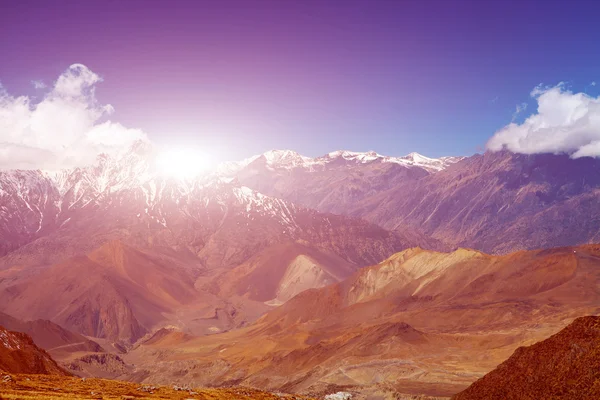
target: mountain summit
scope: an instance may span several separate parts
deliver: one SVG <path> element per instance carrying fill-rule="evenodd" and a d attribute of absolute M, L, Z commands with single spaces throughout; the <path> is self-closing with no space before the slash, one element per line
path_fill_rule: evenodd
<path fill-rule="evenodd" d="M 373 151 L 363 152 L 357 152 L 345 150 L 340 150 L 334 151 L 319 157 L 312 158 L 304 156 L 292 150 L 272 150 L 259 155 L 254 156 L 238 163 L 226 163 L 225 166 L 220 166 L 217 170 L 221 171 L 238 172 L 242 169 L 249 166 L 257 167 L 263 165 L 271 169 L 298 169 L 321 170 L 325 168 L 334 168 L 342 165 L 351 166 L 357 164 L 371 164 L 392 163 L 410 167 L 419 167 L 431 172 L 436 172 L 442 170 L 464 158 L 465 157 L 444 157 L 437 159 L 429 158 L 414 152 L 401 157 L 384 156 Z M 236 166 L 238 168 L 230 168 Z"/>

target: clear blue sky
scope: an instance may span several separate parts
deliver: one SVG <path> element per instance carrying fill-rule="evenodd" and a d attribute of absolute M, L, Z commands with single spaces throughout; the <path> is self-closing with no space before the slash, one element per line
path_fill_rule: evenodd
<path fill-rule="evenodd" d="M 481 149 L 492 134 L 511 121 L 516 105 L 528 101 L 529 107 L 520 119 L 536 109 L 528 93 L 539 83 L 553 85 L 565 80 L 574 90 L 596 94 L 600 86 L 591 86 L 591 81 L 600 81 L 600 2 L 594 1 L 329 1 L 294 1 L 260 0 L 175 2 L 139 1 L 71 1 L 3 2 L 0 14 L 0 82 L 11 95 L 36 95 L 30 80 L 42 80 L 50 85 L 71 63 L 83 63 L 103 78 L 96 91 L 99 101 L 115 106 L 114 121 L 146 131 L 155 142 L 164 143 L 205 145 L 234 159 L 276 148 L 289 148 L 314 157 L 339 148 L 360 151 L 374 150 L 394 156 L 416 151 L 431 156 L 471 154 Z"/>

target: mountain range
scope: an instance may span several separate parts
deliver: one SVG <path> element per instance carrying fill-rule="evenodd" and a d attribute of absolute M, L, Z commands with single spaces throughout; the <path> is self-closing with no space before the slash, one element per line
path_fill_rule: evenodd
<path fill-rule="evenodd" d="M 518 346 L 529 345 L 558 332 L 577 317 L 600 313 L 600 217 L 600 160 L 548 154 L 524 155 L 503 151 L 464 157 L 427 158 L 414 152 L 404 157 L 390 157 L 371 152 L 336 151 L 313 159 L 289 150 L 275 150 L 241 161 L 222 164 L 196 178 L 178 179 L 164 175 L 155 163 L 156 149 L 140 141 L 121 157 L 100 156 L 93 166 L 56 171 L 24 170 L 0 171 L 0 326 L 28 334 L 64 368 L 75 374 L 162 384 L 239 385 L 318 396 L 348 390 L 381 399 L 393 394 L 447 396 L 460 392 L 506 359 Z"/>
<path fill-rule="evenodd" d="M 467 247 L 493 253 L 506 253 L 518 250 L 573 245 L 600 241 L 600 221 L 596 210 L 600 184 L 600 160 L 593 158 L 572 159 L 566 155 L 540 154 L 526 155 L 500 151 L 465 157 L 450 157 L 434 160 L 413 153 L 390 163 L 383 157 L 368 157 L 368 153 L 362 153 L 362 157 L 345 158 L 341 155 L 330 162 L 312 168 L 312 163 L 300 164 L 284 162 L 276 163 L 267 161 L 275 157 L 260 156 L 233 174 L 240 183 L 271 196 L 285 199 L 321 211 L 362 218 L 390 230 L 408 230 L 422 233 L 451 247 Z"/>

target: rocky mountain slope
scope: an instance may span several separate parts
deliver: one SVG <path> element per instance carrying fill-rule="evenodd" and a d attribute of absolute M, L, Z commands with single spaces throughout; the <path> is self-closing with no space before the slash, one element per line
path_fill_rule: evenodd
<path fill-rule="evenodd" d="M 518 348 L 512 356 L 492 371 L 453 398 L 457 400 L 494 399 L 595 399 L 600 398 L 600 317 L 596 316 L 580 317 L 558 333 L 545 340 L 530 346 Z"/>
<path fill-rule="evenodd" d="M 454 247 L 468 247 L 492 253 L 506 253 L 522 249 L 532 249 L 600 242 L 600 222 L 596 213 L 598 193 L 600 189 L 600 160 L 592 158 L 571 159 L 566 155 L 541 154 L 525 155 L 502 151 L 463 158 L 447 158 L 418 162 L 427 158 L 413 154 L 394 162 L 387 162 L 386 157 L 364 153 L 347 154 L 339 152 L 309 162 L 300 160 L 293 162 L 281 161 L 276 157 L 259 157 L 237 169 L 235 175 L 241 183 L 256 190 L 322 211 L 364 218 L 389 230 L 413 231 L 437 239 Z M 399 162 L 414 158 L 417 162 Z M 291 155 L 280 156 L 287 160 Z"/>
<path fill-rule="evenodd" d="M 311 245 L 291 242 L 269 245 L 262 251 L 258 250 L 248 261 L 235 267 L 207 266 L 193 254 L 161 247 L 138 249 L 118 240 L 112 240 L 85 255 L 77 255 L 33 272 L 27 267 L 5 269 L 6 284 L 0 286 L 0 302 L 4 311 L 24 319 L 48 319 L 76 332 L 89 336 L 110 339 L 128 346 L 152 330 L 167 325 L 173 325 L 190 333 L 201 334 L 221 332 L 251 322 L 273 306 L 284 302 L 302 290 L 318 287 L 344 279 L 359 267 L 362 254 L 360 240 L 365 249 L 383 253 L 399 245 L 392 241 L 390 247 L 380 246 L 386 242 L 375 235 L 382 231 L 385 238 L 390 236 L 379 228 L 362 233 L 358 232 L 336 244 L 334 227 L 326 245 L 343 249 L 348 246 L 340 255 Z M 224 245 L 223 250 L 232 251 L 234 247 Z M 343 225 L 338 229 L 353 229 Z M 38 244 L 33 242 L 22 249 Z"/>
<path fill-rule="evenodd" d="M 289 150 L 274 150 L 247 160 L 227 171 L 225 175 L 234 177 L 242 184 L 263 193 L 325 212 L 343 214 L 355 203 L 396 186 L 402 182 L 411 182 L 428 175 L 442 170 L 459 161 L 463 157 L 445 157 L 438 159 L 431 159 L 415 153 L 402 157 L 383 156 L 374 152 L 363 153 L 344 151 L 337 151 L 314 159 L 302 156 Z"/>
<path fill-rule="evenodd" d="M 196 338 L 171 332 L 149 343 L 142 343 L 124 358 L 146 372 L 149 380 L 164 382 L 180 379 L 221 384 L 232 382 L 277 390 L 311 393 L 340 386 L 366 392 L 382 389 L 380 384 L 397 393 L 448 396 L 457 393 L 507 358 L 518 346 L 530 344 L 558 331 L 578 316 L 597 313 L 600 306 L 600 247 L 596 245 L 514 253 L 504 256 L 494 256 L 472 250 L 460 249 L 451 253 L 439 253 L 416 248 L 403 251 L 376 265 L 362 269 L 341 282 L 302 292 L 246 328 L 217 335 Z"/>
<path fill-rule="evenodd" d="M 6 256 L 0 260 L 0 264 L 6 267 L 18 265 L 48 265 L 74 255 L 91 251 L 109 240 L 118 239 L 138 247 L 164 246 L 193 255 L 208 268 L 238 265 L 269 245 L 285 241 L 302 241 L 342 256 L 351 262 L 364 265 L 378 261 L 392 250 L 416 244 L 415 240 L 428 240 L 410 233 L 391 233 L 357 219 L 320 213 L 277 198 L 269 197 L 223 178 L 208 176 L 189 181 L 166 178 L 154 171 L 149 148 L 135 148 L 122 159 L 100 158 L 98 165 L 53 173 L 37 171 L 0 171 L 0 236 Z"/>
<path fill-rule="evenodd" d="M 404 184 L 365 201 L 347 214 L 364 217 L 389 229 L 397 227 L 417 226 L 426 234 L 455 245 L 469 247 L 492 253 L 505 253 L 521 249 L 545 248 L 596 242 L 600 241 L 600 221 L 596 212 L 600 187 L 600 160 L 592 158 L 571 159 L 565 155 L 523 155 L 506 152 L 488 153 L 468 158 L 441 172 L 423 178 L 416 184 Z"/>
<path fill-rule="evenodd" d="M 76 332 L 130 344 L 162 324 L 172 323 L 193 333 L 214 333 L 251 322 L 272 306 L 284 302 L 303 290 L 339 281 L 361 267 L 379 261 L 394 252 L 418 243 L 425 245 L 436 242 L 411 233 L 391 232 L 359 219 L 322 213 L 262 194 L 223 177 L 206 176 L 190 180 L 166 178 L 152 168 L 152 149 L 140 144 L 122 158 L 101 157 L 94 166 L 50 173 L 41 171 L 0 171 L 0 236 L 5 254 L 0 260 L 0 310 L 27 319 L 48 319 Z M 273 281 L 264 286 L 266 275 Z"/>
<path fill-rule="evenodd" d="M 8 312 L 26 319 L 47 318 L 67 328 L 86 335 L 125 341 L 135 341 L 146 333 L 144 326 L 150 326 L 163 318 L 161 314 L 171 311 L 176 307 L 192 300 L 195 295 L 193 276 L 166 263 L 160 263 L 117 241 L 111 241 L 86 256 L 78 256 L 52 266 L 23 283 L 10 287 L 0 295 L 1 301 Z"/>
<path fill-rule="evenodd" d="M 23 321 L 4 313 L 0 313 L 0 325 L 9 330 L 24 333 L 31 337 L 37 345 L 50 353 L 55 360 L 58 357 L 76 352 L 100 352 L 104 351 L 98 343 L 94 342 L 79 334 L 65 329 L 58 325 L 48 320 L 39 319 L 31 321 Z"/>
<path fill-rule="evenodd" d="M 516 250 L 588 243 L 600 240 L 599 225 L 594 213 L 599 186 L 600 161 L 592 158 L 571 159 L 567 156 L 550 154 L 524 155 L 503 151 L 464 158 L 451 156 L 433 160 L 414 153 L 404 157 L 386 157 L 373 152 L 362 153 L 339 151 L 315 158 L 304 157 L 292 151 L 272 151 L 240 162 L 221 165 L 217 170 L 198 179 L 184 182 L 161 176 L 152 163 L 152 149 L 139 144 L 122 159 L 101 158 L 95 166 L 60 172 L 12 171 L 0 172 L 0 251 L 5 254 L 83 220 L 86 225 L 99 223 L 88 220 L 91 213 L 122 222 L 111 228 L 113 232 L 122 232 L 137 224 L 151 228 L 159 225 L 172 231 L 170 235 L 160 235 L 160 243 L 191 247 L 192 251 L 199 252 L 208 232 L 213 233 L 231 207 L 230 200 L 235 199 L 241 207 L 235 223 L 243 225 L 254 217 L 254 210 L 274 221 L 289 234 L 293 230 L 295 210 L 289 205 L 366 219 L 386 229 L 397 231 L 404 241 L 440 250 L 462 246 L 493 253 L 505 253 Z M 207 225 L 203 237 L 181 242 L 182 229 Z M 237 254 L 231 262 L 239 264 L 246 255 Z M 102 244 L 100 238 L 85 250 L 90 251 Z"/>
<path fill-rule="evenodd" d="M 336 152 L 313 159 L 288 151 L 275 151 L 237 163 L 230 163 L 211 174 L 185 181 L 166 177 L 152 165 L 153 149 L 139 144 L 121 159 L 100 157 L 94 166 L 62 171 L 0 171 L 0 311 L 34 322 L 20 323 L 0 314 L 0 319 L 45 341 L 43 345 L 80 373 L 149 382 L 207 385 L 244 384 L 271 390 L 317 394 L 356 389 L 366 395 L 383 392 L 448 396 L 459 392 L 507 358 L 518 346 L 528 345 L 558 331 L 577 316 L 596 314 L 600 305 L 600 248 L 596 245 L 554 248 L 497 255 L 511 250 L 590 242 L 599 239 L 596 208 L 600 171 L 598 160 L 548 155 L 525 156 L 499 152 L 458 159 L 428 159 L 415 154 L 394 159 L 373 153 Z"/>
<path fill-rule="evenodd" d="M 46 352 L 35 345 L 31 337 L 23 333 L 10 331 L 0 326 L 0 371 L 12 373 L 41 374 L 70 375 L 66 371 L 61 368 Z"/>
<path fill-rule="evenodd" d="M 236 296 L 243 296 L 253 300 L 265 302 L 275 305 L 282 304 L 304 290 L 321 287 L 340 281 L 348 277 L 356 270 L 354 266 L 342 258 L 299 243 L 286 243 L 279 245 L 273 246 L 255 256 L 246 262 L 226 272 L 217 281 L 220 292 L 224 297 Z"/>

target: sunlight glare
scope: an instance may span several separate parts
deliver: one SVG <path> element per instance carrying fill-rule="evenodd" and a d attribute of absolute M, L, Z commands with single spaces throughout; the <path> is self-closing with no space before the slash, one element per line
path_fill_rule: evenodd
<path fill-rule="evenodd" d="M 207 172 L 215 166 L 214 159 L 211 155 L 195 149 L 175 148 L 170 149 L 163 149 L 159 153 L 156 160 L 156 166 L 159 172 L 163 175 L 180 179 L 190 179 Z"/>

